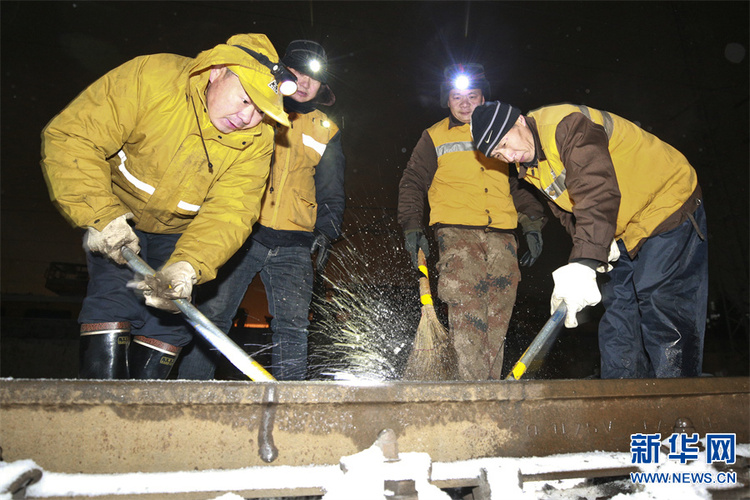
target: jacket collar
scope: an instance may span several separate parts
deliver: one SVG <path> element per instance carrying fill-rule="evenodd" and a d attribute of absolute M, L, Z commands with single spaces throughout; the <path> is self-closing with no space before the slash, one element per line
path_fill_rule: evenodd
<path fill-rule="evenodd" d="M 316 110 L 316 104 L 312 101 L 301 103 L 296 101 L 289 96 L 285 96 L 283 99 L 285 111 L 297 113 L 302 114 L 306 114 Z"/>
<path fill-rule="evenodd" d="M 448 128 L 451 129 L 458 126 L 468 125 L 456 119 L 452 113 L 450 113 L 449 116 Z"/>
<path fill-rule="evenodd" d="M 524 115 L 525 118 L 534 140 L 535 150 L 535 156 L 531 161 L 518 164 L 518 169 L 519 179 L 525 177 L 526 171 L 530 168 L 534 168 L 538 167 L 538 162 L 547 160 L 541 145 L 541 144 L 535 119 L 527 115 Z"/>

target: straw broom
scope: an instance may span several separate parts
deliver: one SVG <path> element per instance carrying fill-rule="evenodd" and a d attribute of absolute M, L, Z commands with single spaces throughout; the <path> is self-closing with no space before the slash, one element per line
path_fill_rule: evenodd
<path fill-rule="evenodd" d="M 420 278 L 421 316 L 411 353 L 408 359 L 403 379 L 408 380 L 424 380 L 428 381 L 449 380 L 456 380 L 456 354 L 448 336 L 448 332 L 437 317 L 433 304 L 425 256 L 420 248 L 418 254 L 418 266 L 422 274 Z"/>

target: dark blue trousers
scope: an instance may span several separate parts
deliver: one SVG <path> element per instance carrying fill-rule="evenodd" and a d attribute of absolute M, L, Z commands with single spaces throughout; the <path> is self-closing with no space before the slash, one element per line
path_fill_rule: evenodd
<path fill-rule="evenodd" d="M 309 247 L 280 247 L 268 248 L 250 237 L 236 254 L 220 269 L 216 279 L 198 288 L 196 301 L 198 309 L 221 330 L 228 334 L 233 319 L 253 278 L 259 273 L 266 292 L 273 333 L 273 341 L 270 370 L 277 380 L 305 380 L 307 368 L 309 312 L 312 297 L 313 271 Z M 216 359 L 210 351 L 206 343 L 196 339 L 194 346 L 186 352 L 179 367 L 178 378 L 203 380 L 213 378 L 216 366 Z"/>
<path fill-rule="evenodd" d="M 634 259 L 630 259 L 622 241 L 618 241 L 621 256 L 612 269 L 602 280 L 602 301 L 605 311 L 599 325 L 599 341 L 602 378 L 650 378 L 693 377 L 701 375 L 708 294 L 708 248 L 705 211 L 702 205 L 693 214 L 703 240 L 689 219 L 671 231 L 647 239 Z"/>
<path fill-rule="evenodd" d="M 131 325 L 131 333 L 157 339 L 172 345 L 181 347 L 189 343 L 193 334 L 193 329 L 181 314 L 174 314 L 154 308 L 145 305 L 143 297 L 133 289 L 127 287 L 127 283 L 134 279 L 134 273 L 127 265 L 118 265 L 103 255 L 86 251 L 89 276 L 87 295 L 84 299 L 79 317 L 79 323 L 123 322 L 128 321 Z M 140 256 L 154 269 L 159 269 L 172 254 L 180 234 L 167 235 L 147 233 L 136 230 L 141 248 Z"/>

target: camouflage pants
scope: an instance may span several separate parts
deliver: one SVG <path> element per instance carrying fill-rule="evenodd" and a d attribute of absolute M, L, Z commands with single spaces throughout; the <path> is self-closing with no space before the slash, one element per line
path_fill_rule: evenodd
<path fill-rule="evenodd" d="M 449 306 L 449 318 L 450 334 L 458 359 L 458 374 L 460 380 L 501 379 L 505 338 L 516 297 L 517 286 L 521 278 L 517 257 L 517 243 L 514 234 L 450 227 L 438 228 L 436 233 L 440 252 L 440 257 L 437 267 L 439 275 L 438 284 L 438 296 Z"/>

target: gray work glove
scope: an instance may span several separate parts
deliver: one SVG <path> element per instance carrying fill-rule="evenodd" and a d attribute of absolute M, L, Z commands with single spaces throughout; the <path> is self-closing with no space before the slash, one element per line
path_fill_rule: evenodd
<path fill-rule="evenodd" d="M 88 229 L 84 236 L 84 248 L 92 252 L 101 253 L 118 264 L 127 264 L 125 259 L 121 253 L 121 247 L 126 246 L 136 254 L 140 252 L 139 240 L 132 228 L 128 223 L 127 220 L 133 217 L 133 213 L 127 213 L 116 218 L 109 223 L 100 232 L 92 227 Z"/>
<path fill-rule="evenodd" d="M 165 267 L 151 276 L 141 276 L 139 281 L 134 281 L 128 285 L 142 291 L 147 305 L 174 313 L 181 312 L 172 301 L 176 299 L 191 299 L 193 284 L 197 283 L 197 275 L 192 266 L 187 261 L 179 261 Z"/>
<path fill-rule="evenodd" d="M 541 254 L 543 249 L 542 228 L 544 222 L 544 218 L 532 219 L 524 214 L 518 213 L 518 220 L 521 225 L 528 247 L 528 251 L 523 255 L 519 261 L 520 265 L 524 267 L 529 267 L 533 265 Z"/>
<path fill-rule="evenodd" d="M 313 242 L 310 251 L 311 256 L 317 252 L 316 263 L 316 270 L 319 274 L 323 271 L 327 263 L 332 245 L 331 246 L 331 241 L 327 235 L 322 232 L 316 230 Z"/>
<path fill-rule="evenodd" d="M 422 229 L 412 229 L 404 231 L 405 248 L 411 257 L 412 263 L 415 270 L 419 271 L 418 260 L 418 251 L 420 248 L 423 250 L 425 257 L 429 257 L 429 245 L 426 237 Z"/>

